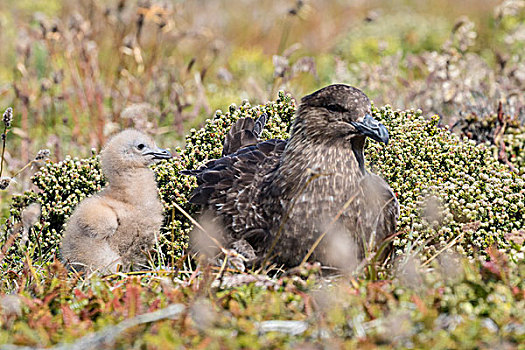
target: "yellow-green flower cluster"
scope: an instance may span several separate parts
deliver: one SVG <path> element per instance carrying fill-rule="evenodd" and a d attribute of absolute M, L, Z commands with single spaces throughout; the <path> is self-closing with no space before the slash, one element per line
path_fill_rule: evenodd
<path fill-rule="evenodd" d="M 525 177 L 515 174 L 494 158 L 493 148 L 482 145 L 476 145 L 474 141 L 461 138 L 438 125 L 439 118 L 436 116 L 429 120 L 421 116 L 420 111 L 394 111 L 389 106 L 374 110 L 375 116 L 386 124 L 391 134 L 391 142 L 387 147 L 376 143 L 369 143 L 367 154 L 369 162 L 386 180 L 397 194 L 401 207 L 401 214 L 398 229 L 405 233 L 394 242 L 398 252 L 408 249 L 421 250 L 426 256 L 432 256 L 449 243 L 457 246 L 459 251 L 469 256 L 492 245 L 509 252 L 515 259 L 522 259 L 525 249 L 519 240 L 512 241 L 505 238 L 506 234 L 517 232 L 525 227 Z M 428 206 L 429 198 L 440 204 L 436 206 Z"/>
<path fill-rule="evenodd" d="M 33 183 L 39 188 L 39 192 L 30 191 L 20 196 L 13 197 L 13 204 L 10 212 L 14 218 L 19 219 L 21 212 L 29 203 L 36 202 L 40 203 L 42 212 L 41 219 L 33 228 L 33 232 L 30 236 L 28 251 L 34 251 L 38 256 L 38 260 L 47 260 L 57 253 L 61 237 L 61 233 L 64 223 L 78 203 L 87 196 L 99 191 L 104 185 L 105 181 L 100 171 L 98 157 L 93 154 L 92 158 L 82 159 L 66 157 L 63 161 L 57 163 L 47 162 L 32 178 Z M 26 249 L 15 245 L 11 248 L 8 258 L 15 259 L 20 258 L 18 248 Z"/>

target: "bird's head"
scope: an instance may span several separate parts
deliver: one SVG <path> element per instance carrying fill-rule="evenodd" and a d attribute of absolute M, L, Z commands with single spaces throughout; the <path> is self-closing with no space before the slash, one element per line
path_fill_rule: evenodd
<path fill-rule="evenodd" d="M 305 133 L 310 137 L 323 139 L 328 141 L 340 139 L 349 140 L 358 137 L 363 138 L 368 137 L 380 142 L 388 143 L 389 137 L 388 131 L 384 125 L 380 123 L 371 116 L 371 106 L 369 98 L 359 89 L 347 85 L 339 84 L 336 84 L 328 86 L 302 98 L 293 131 Z"/>
<path fill-rule="evenodd" d="M 169 151 L 157 147 L 152 139 L 143 133 L 133 129 L 128 129 L 121 132 L 110 139 L 104 147 L 101 153 L 101 160 L 103 172 L 107 175 L 111 173 L 119 173 L 128 169 L 145 168 L 153 163 L 163 159 L 168 159 L 172 157 Z"/>

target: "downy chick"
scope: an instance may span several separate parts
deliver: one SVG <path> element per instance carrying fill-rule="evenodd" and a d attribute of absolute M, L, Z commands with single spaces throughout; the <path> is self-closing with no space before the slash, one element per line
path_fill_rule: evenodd
<path fill-rule="evenodd" d="M 62 258 L 67 265 L 77 271 L 85 270 L 106 273 L 116 272 L 120 264 L 124 271 L 138 268 L 146 262 L 148 251 L 152 249 L 163 221 L 163 208 L 158 195 L 154 172 L 147 167 L 154 162 L 172 157 L 168 151 L 157 147 L 152 139 L 139 131 L 128 129 L 114 136 L 105 146 L 101 153 L 101 167 L 108 184 L 102 191 L 82 201 L 74 211 L 68 222 L 61 245 Z"/>

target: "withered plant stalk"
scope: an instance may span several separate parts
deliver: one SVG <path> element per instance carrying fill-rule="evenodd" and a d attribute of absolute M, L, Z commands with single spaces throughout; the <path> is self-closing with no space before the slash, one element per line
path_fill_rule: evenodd
<path fill-rule="evenodd" d="M 2 137 L 2 149 L 0 161 L 0 177 L 2 176 L 3 170 L 4 159 L 6 142 L 7 134 L 7 125 L 4 125 L 4 130 L 1 137 Z"/>

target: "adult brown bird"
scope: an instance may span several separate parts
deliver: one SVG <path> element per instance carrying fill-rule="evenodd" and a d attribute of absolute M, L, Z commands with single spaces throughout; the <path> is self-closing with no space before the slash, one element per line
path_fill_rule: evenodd
<path fill-rule="evenodd" d="M 101 167 L 108 184 L 102 191 L 82 201 L 76 208 L 68 221 L 61 245 L 62 258 L 69 267 L 79 271 L 85 270 L 106 273 L 116 272 L 119 265 L 125 270 L 143 268 L 146 261 L 148 251 L 152 249 L 163 220 L 163 208 L 158 195 L 154 172 L 147 166 L 159 160 L 172 158 L 170 152 L 157 147 L 151 138 L 136 130 L 128 129 L 114 136 L 105 146 L 101 153 Z"/>
<path fill-rule="evenodd" d="M 191 197 L 190 202 L 202 205 L 214 214 L 224 227 L 228 244 L 233 247 L 247 243 L 254 249 L 259 263 L 268 255 L 273 262 L 287 266 L 297 266 L 320 238 L 320 244 L 313 252 L 312 259 L 331 265 L 338 259 L 330 245 L 331 235 L 344 235 L 348 248 L 357 259 L 362 259 L 369 248 L 394 232 L 399 214 L 399 204 L 393 192 L 384 180 L 366 170 L 363 150 L 366 138 L 381 142 L 388 143 L 389 135 L 386 127 L 371 117 L 371 105 L 367 96 L 357 88 L 338 84 L 328 86 L 302 98 L 292 126 L 290 138 L 286 141 L 274 139 L 262 142 L 257 141 L 264 120 L 253 121 L 249 118 L 239 120 L 225 140 L 223 157 L 209 162 L 198 169 L 184 172 L 197 177 L 198 186 Z"/>

